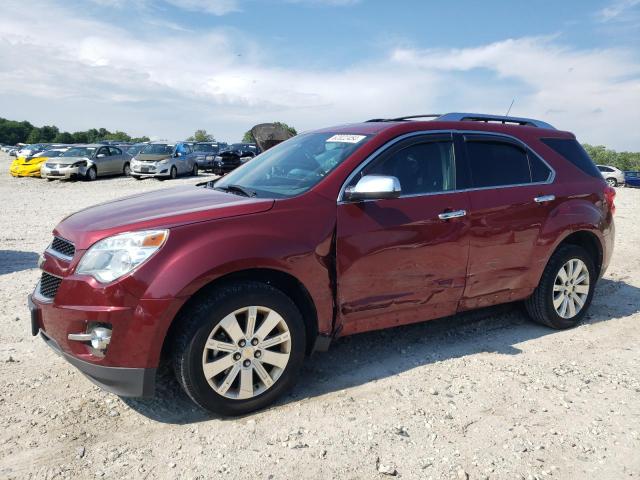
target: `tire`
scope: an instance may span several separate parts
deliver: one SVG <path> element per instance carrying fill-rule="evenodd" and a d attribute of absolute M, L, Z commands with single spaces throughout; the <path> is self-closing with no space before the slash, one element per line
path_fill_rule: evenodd
<path fill-rule="evenodd" d="M 170 170 L 170 178 L 172 179 L 176 179 L 177 177 L 177 168 L 174 166 L 172 166 Z"/>
<path fill-rule="evenodd" d="M 94 181 L 97 177 L 97 171 L 95 167 L 90 167 L 88 171 L 87 171 L 85 175 L 85 179 L 88 181 Z"/>
<path fill-rule="evenodd" d="M 173 368 L 178 381 L 192 400 L 203 409 L 222 415 L 241 415 L 268 406 L 295 384 L 304 359 L 306 340 L 302 315 L 291 299 L 278 289 L 263 283 L 247 281 L 230 285 L 216 289 L 180 314 L 172 356 Z M 248 308 L 257 308 L 255 333 L 259 336 L 247 335 Z M 223 351 L 205 347 L 211 338 L 224 347 Z M 267 346 L 265 341 L 281 340 L 277 345 Z M 229 328 L 235 332 L 233 336 L 225 329 L 235 325 L 241 330 Z M 260 341 L 255 349 L 250 344 L 259 337 Z M 280 368 L 270 363 L 275 358 L 280 362 Z M 278 321 L 276 326 L 269 328 L 273 321 Z M 283 355 L 289 355 L 285 364 Z M 267 317 L 273 320 L 266 325 Z M 228 367 L 218 372 L 222 365 Z M 241 349 L 242 341 L 248 342 Z M 263 381 L 265 372 L 269 377 Z M 270 352 L 268 362 L 266 352 Z M 209 366 L 207 375 L 204 370 Z"/>
<path fill-rule="evenodd" d="M 193 176 L 197 176 L 199 172 L 199 168 L 197 163 L 195 163 L 192 170 L 191 175 Z"/>
<path fill-rule="evenodd" d="M 124 164 L 123 169 L 123 175 L 126 176 L 131 176 L 131 170 L 130 165 L 128 162 Z"/>
<path fill-rule="evenodd" d="M 564 329 L 574 327 L 581 322 L 591 303 L 597 279 L 596 267 L 593 260 L 586 250 L 579 246 L 573 245 L 561 245 L 550 258 L 544 271 L 538 286 L 533 293 L 525 302 L 526 309 L 530 317 L 537 322 L 555 329 Z M 569 275 L 569 285 L 563 283 L 560 273 L 561 269 L 567 270 L 570 260 L 579 272 L 573 281 Z M 587 284 L 578 282 L 585 269 L 588 273 Z M 575 311 L 571 314 L 571 303 L 574 304 Z M 565 306 L 563 294 L 568 298 Z M 582 306 L 579 306 L 578 298 L 582 301 Z M 566 311 L 562 316 L 563 306 Z"/>
<path fill-rule="evenodd" d="M 617 187 L 618 185 L 618 183 L 616 179 L 614 178 L 608 178 L 607 177 L 606 182 L 610 187 Z"/>

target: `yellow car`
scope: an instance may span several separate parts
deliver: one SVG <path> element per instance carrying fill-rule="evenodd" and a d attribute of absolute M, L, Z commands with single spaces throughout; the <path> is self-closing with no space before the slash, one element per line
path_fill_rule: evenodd
<path fill-rule="evenodd" d="M 46 162 L 50 158 L 59 157 L 68 149 L 64 148 L 55 148 L 57 149 L 52 149 L 41 152 L 31 157 L 17 157 L 12 163 L 10 167 L 10 174 L 15 177 L 41 177 L 40 172 L 42 164 Z"/>

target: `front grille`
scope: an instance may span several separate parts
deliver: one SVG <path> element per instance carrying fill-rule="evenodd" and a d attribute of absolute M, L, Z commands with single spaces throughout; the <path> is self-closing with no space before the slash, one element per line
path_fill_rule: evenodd
<path fill-rule="evenodd" d="M 43 297 L 53 299 L 55 296 L 62 280 L 61 278 L 51 275 L 43 271 L 40 282 L 40 293 Z"/>
<path fill-rule="evenodd" d="M 75 246 L 70 242 L 66 240 L 59 237 L 54 237 L 53 241 L 51 245 L 51 250 L 52 250 L 61 254 L 68 257 L 73 257 L 75 253 Z"/>

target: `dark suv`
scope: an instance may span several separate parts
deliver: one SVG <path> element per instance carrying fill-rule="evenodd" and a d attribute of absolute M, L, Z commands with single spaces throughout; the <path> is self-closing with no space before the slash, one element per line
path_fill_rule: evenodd
<path fill-rule="evenodd" d="M 294 384 L 306 353 L 325 349 L 335 337 L 432 319 L 504 302 L 523 301 L 532 319 L 553 328 L 569 328 L 581 321 L 590 305 L 596 283 L 606 269 L 614 246 L 614 193 L 573 135 L 532 119 L 454 113 L 423 122 L 405 118 L 371 121 L 301 134 L 278 145 L 218 181 L 146 193 L 91 207 L 69 216 L 59 224 L 41 262 L 42 276 L 29 300 L 33 331 L 95 382 L 118 395 L 145 396 L 153 394 L 156 371 L 163 357 L 169 361 L 179 382 L 198 406 L 224 414 L 239 414 L 266 406 Z"/>

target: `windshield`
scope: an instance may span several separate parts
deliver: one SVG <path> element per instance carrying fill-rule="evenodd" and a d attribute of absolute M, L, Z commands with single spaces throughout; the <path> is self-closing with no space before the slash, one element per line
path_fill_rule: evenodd
<path fill-rule="evenodd" d="M 174 145 L 164 144 L 149 144 L 142 149 L 140 153 L 144 154 L 159 155 L 170 155 L 173 151 Z"/>
<path fill-rule="evenodd" d="M 132 146 L 127 149 L 127 153 L 131 155 L 134 155 L 140 152 L 144 147 L 144 145 L 139 145 L 137 146 Z"/>
<path fill-rule="evenodd" d="M 91 157 L 93 153 L 96 149 L 96 147 L 74 147 L 65 152 L 61 157 Z"/>
<path fill-rule="evenodd" d="M 53 158 L 61 156 L 64 152 L 59 150 L 49 150 L 39 153 L 41 154 L 37 154 L 38 157 L 44 157 Z"/>
<path fill-rule="evenodd" d="M 214 188 L 221 189 L 236 186 L 240 186 L 260 197 L 289 198 L 308 191 L 368 140 L 368 135 L 349 135 L 329 133 L 311 133 L 296 136 L 268 150 L 216 182 Z"/>
<path fill-rule="evenodd" d="M 218 147 L 210 144 L 197 144 L 193 147 L 195 152 L 199 152 L 214 153 L 218 151 Z"/>

